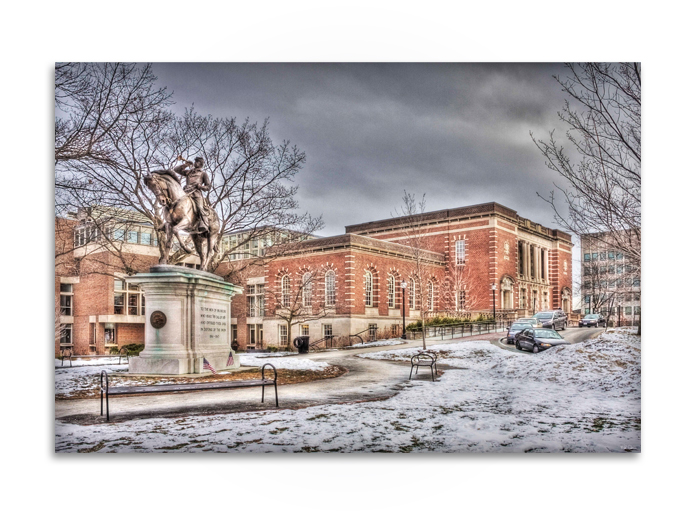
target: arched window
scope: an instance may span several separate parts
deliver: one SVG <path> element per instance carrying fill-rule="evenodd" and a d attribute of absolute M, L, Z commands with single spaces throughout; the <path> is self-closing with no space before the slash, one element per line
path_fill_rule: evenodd
<path fill-rule="evenodd" d="M 373 307 L 373 276 L 371 272 L 367 271 L 365 275 L 365 306 L 369 307 Z"/>
<path fill-rule="evenodd" d="M 428 309 L 430 312 L 434 312 L 435 310 L 434 287 L 433 280 L 432 282 L 431 279 L 428 283 Z"/>
<path fill-rule="evenodd" d="M 416 309 L 416 282 L 414 278 L 412 278 L 411 280 L 410 278 L 409 297 L 409 308 L 412 309 Z"/>
<path fill-rule="evenodd" d="M 306 272 L 302 278 L 302 299 L 303 307 L 310 307 L 312 300 L 312 275 L 310 272 Z"/>
<path fill-rule="evenodd" d="M 325 275 L 325 300 L 326 306 L 334 306 L 336 301 L 335 294 L 335 272 L 332 270 L 328 270 Z"/>
<path fill-rule="evenodd" d="M 289 275 L 283 275 L 281 284 L 282 288 L 282 306 L 289 306 L 291 302 L 290 287 L 290 280 Z"/>
<path fill-rule="evenodd" d="M 387 280 L 388 302 L 388 308 L 395 308 L 395 279 L 393 275 L 389 275 Z"/>

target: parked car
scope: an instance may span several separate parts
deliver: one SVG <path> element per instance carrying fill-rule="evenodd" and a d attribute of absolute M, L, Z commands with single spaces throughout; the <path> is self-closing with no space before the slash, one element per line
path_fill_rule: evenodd
<path fill-rule="evenodd" d="M 535 325 L 536 321 L 536 319 L 532 318 L 521 318 L 517 319 L 514 323 L 528 323 L 532 325 Z"/>
<path fill-rule="evenodd" d="M 606 319 L 600 314 L 589 314 L 584 316 L 580 321 L 579 319 L 578 327 L 597 327 L 601 326 L 606 327 L 607 323 Z"/>
<path fill-rule="evenodd" d="M 531 327 L 523 330 L 515 335 L 515 345 L 517 350 L 528 350 L 536 353 L 560 345 L 566 345 L 570 343 L 563 339 L 555 330 L 551 329 Z"/>
<path fill-rule="evenodd" d="M 556 330 L 561 330 L 565 329 L 568 323 L 568 318 L 562 310 L 554 310 L 552 311 L 545 311 L 537 313 L 532 317 L 535 319 L 535 327 L 550 328 Z"/>
<path fill-rule="evenodd" d="M 507 344 L 512 345 L 510 344 L 515 344 L 515 338 L 516 334 L 525 329 L 532 327 L 532 322 L 522 322 L 516 321 L 508 328 L 507 337 Z"/>

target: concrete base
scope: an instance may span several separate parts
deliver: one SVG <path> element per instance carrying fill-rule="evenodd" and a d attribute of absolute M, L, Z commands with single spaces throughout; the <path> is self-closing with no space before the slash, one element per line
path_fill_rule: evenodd
<path fill-rule="evenodd" d="M 139 356 L 130 359 L 129 369 L 130 373 L 176 375 L 204 373 L 203 358 L 217 371 L 239 368 L 238 359 L 231 349 L 230 306 L 231 297 L 244 290 L 213 274 L 179 266 L 158 265 L 151 268 L 149 273 L 142 273 L 126 279 L 126 283 L 139 285 L 144 292 L 146 301 L 145 348 Z M 151 324 L 153 312 L 158 312 L 157 321 L 165 320 L 165 324 L 155 327 Z M 233 363 L 226 366 L 231 351 Z"/>

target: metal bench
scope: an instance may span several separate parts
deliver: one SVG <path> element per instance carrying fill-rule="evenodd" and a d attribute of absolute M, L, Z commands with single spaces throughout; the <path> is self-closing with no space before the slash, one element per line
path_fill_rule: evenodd
<path fill-rule="evenodd" d="M 417 354 L 411 358 L 411 369 L 409 378 L 411 381 L 412 371 L 416 368 L 416 374 L 418 374 L 418 370 L 419 366 L 427 366 L 431 368 L 432 381 L 435 381 L 435 372 L 438 374 L 437 367 L 436 368 L 437 355 L 433 353 L 427 352 L 423 352 Z"/>
<path fill-rule="evenodd" d="M 264 392 L 265 386 L 274 385 L 276 401 L 276 407 L 279 407 L 277 389 L 277 370 L 271 363 L 265 363 L 261 369 L 261 379 L 257 380 L 231 381 L 199 383 L 188 383 L 161 385 L 109 387 L 108 373 L 104 370 L 101 371 L 100 384 L 101 415 L 103 416 L 104 393 L 106 400 L 106 411 L 107 421 L 110 420 L 109 411 L 109 396 L 140 394 L 146 394 L 208 390 L 242 388 L 258 386 L 262 386 L 262 391 L 261 402 L 264 402 Z M 275 377 L 271 380 L 265 378 L 265 367 L 272 367 Z"/>

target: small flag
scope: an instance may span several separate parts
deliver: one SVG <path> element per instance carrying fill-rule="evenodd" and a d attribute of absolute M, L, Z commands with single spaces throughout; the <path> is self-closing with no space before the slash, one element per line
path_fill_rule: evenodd
<path fill-rule="evenodd" d="M 203 369 L 204 369 L 211 371 L 213 374 L 217 374 L 216 370 L 212 367 L 212 365 L 205 359 L 207 358 L 203 358 Z"/>
<path fill-rule="evenodd" d="M 234 365 L 234 360 L 233 353 L 231 350 L 226 365 L 226 367 Z"/>

